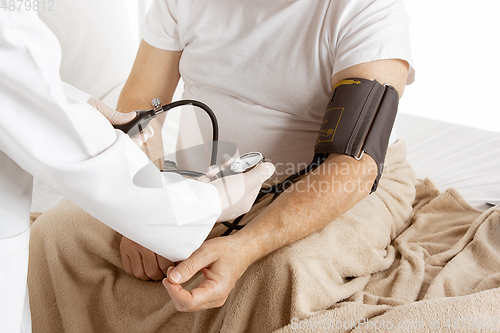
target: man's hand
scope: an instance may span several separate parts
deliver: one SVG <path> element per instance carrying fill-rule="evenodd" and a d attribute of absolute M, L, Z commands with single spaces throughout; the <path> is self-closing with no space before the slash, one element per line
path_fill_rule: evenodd
<path fill-rule="evenodd" d="M 129 274 L 145 281 L 150 280 L 160 281 L 167 276 L 167 271 L 169 267 L 174 266 L 174 263 L 144 247 L 123 236 L 120 245 L 120 251 L 122 259 L 122 263 L 125 271 Z"/>
<path fill-rule="evenodd" d="M 218 307 L 221 307 L 225 302 L 236 282 L 250 265 L 253 263 L 254 259 L 246 250 L 235 236 L 228 236 L 211 239 L 207 241 L 187 259 L 183 261 L 176 267 L 169 268 L 167 278 L 162 281 L 178 311 L 186 312 L 190 312 Z M 200 270 L 203 275 L 199 286 L 190 292 L 184 289 L 181 284 L 191 279 Z"/>

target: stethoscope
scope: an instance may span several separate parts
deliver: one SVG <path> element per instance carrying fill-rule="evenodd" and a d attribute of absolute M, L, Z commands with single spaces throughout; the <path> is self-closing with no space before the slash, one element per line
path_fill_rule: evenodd
<path fill-rule="evenodd" d="M 141 110 L 135 111 L 137 115 L 133 120 L 127 123 L 119 125 L 114 125 L 114 128 L 122 131 L 132 137 L 140 133 L 149 125 L 150 121 L 162 114 L 166 113 L 174 108 L 187 105 L 197 106 L 206 112 L 210 118 L 212 125 L 212 149 L 210 163 L 210 167 L 216 167 L 218 148 L 219 127 L 217 119 L 214 112 L 205 104 L 199 101 L 193 100 L 180 100 L 162 106 L 160 99 L 156 98 L 152 102 L 154 108 L 150 110 Z M 268 194 L 274 194 L 270 202 L 272 202 L 283 192 L 293 184 L 297 179 L 313 170 L 323 163 L 327 156 L 323 154 L 317 154 L 309 165 L 304 169 L 288 177 L 282 182 L 272 186 L 261 189 L 254 203 L 255 204 Z M 236 157 L 226 170 L 222 170 L 212 178 L 225 177 L 229 175 L 248 172 L 261 163 L 265 162 L 265 157 L 259 152 L 249 152 Z M 244 226 L 239 224 L 245 215 L 243 214 L 231 222 L 222 222 L 228 229 L 222 236 L 228 235 L 234 230 L 241 230 Z M 173 172 L 184 176 L 195 177 L 197 178 L 205 175 L 204 173 L 188 170 L 168 169 L 161 172 Z"/>

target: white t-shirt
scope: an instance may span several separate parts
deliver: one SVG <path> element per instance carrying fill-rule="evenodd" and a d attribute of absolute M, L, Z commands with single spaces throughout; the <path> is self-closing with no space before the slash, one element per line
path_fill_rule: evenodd
<path fill-rule="evenodd" d="M 277 166 L 277 176 L 296 172 L 311 162 L 319 128 L 331 95 L 331 77 L 338 72 L 353 65 L 382 59 L 403 59 L 410 63 L 408 84 L 414 80 L 408 29 L 410 20 L 402 0 L 205 0 L 156 0 L 148 14 L 143 31 L 143 39 L 152 46 L 167 50 L 183 50 L 180 65 L 180 72 L 185 84 L 184 98 L 200 100 L 211 107 L 219 120 L 220 140 L 236 143 L 240 153 L 259 150 Z M 201 125 L 205 140 L 210 138 L 211 128 L 208 120 Z M 181 123 L 181 131 L 193 131 L 193 124 Z"/>

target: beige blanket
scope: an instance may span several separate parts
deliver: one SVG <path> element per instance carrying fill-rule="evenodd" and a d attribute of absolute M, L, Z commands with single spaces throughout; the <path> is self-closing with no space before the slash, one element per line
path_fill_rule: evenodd
<path fill-rule="evenodd" d="M 281 332 L 476 332 L 500 332 L 500 208 L 493 208 L 484 213 L 471 208 L 454 189 L 440 194 L 430 179 L 416 184 L 416 196 L 413 173 L 405 159 L 406 151 L 403 142 L 390 147 L 383 176 L 378 190 L 323 230 L 277 251 L 250 266 L 240 279 L 223 307 L 194 313 L 178 313 L 160 282 L 144 282 L 123 272 L 119 251 L 120 235 L 94 219 L 70 202 L 65 202 L 43 214 L 33 225 L 30 249 L 29 283 L 34 332 Z M 262 202 L 247 217 L 247 221 L 266 205 Z M 199 279 L 194 279 L 185 286 L 190 289 L 197 285 Z M 216 236 L 224 230 L 217 226 L 211 236 Z"/>
<path fill-rule="evenodd" d="M 440 194 L 433 182 L 427 179 L 417 185 L 417 194 L 412 215 L 408 222 L 409 227 L 394 240 L 393 244 L 396 251 L 396 259 L 388 270 L 372 275 L 365 288 L 327 310 L 319 311 L 300 321 L 295 321 L 276 332 L 422 332 L 500 332 L 500 208 L 494 207 L 483 213 L 469 206 L 453 188 Z"/>

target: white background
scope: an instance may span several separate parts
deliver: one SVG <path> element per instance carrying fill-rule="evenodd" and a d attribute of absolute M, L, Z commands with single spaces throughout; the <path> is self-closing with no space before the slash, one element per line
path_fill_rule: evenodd
<path fill-rule="evenodd" d="M 498 0 L 478 0 L 474 1 L 456 0 L 404 0 L 412 20 L 411 27 L 411 38 L 416 71 L 416 82 L 407 87 L 400 104 L 400 112 L 493 131 L 500 132 L 500 8 Z"/>
<path fill-rule="evenodd" d="M 493 131 L 500 132 L 500 0 L 478 0 L 474 1 L 458 0 L 403 0 L 412 19 L 410 30 L 416 73 L 416 81 L 406 89 L 400 104 L 399 112 Z M 148 8 L 153 0 L 139 0 L 143 8 Z M 182 86 L 178 90 L 174 99 L 180 99 Z"/>

